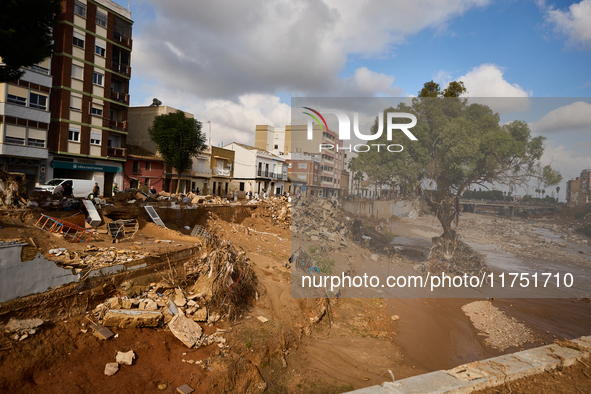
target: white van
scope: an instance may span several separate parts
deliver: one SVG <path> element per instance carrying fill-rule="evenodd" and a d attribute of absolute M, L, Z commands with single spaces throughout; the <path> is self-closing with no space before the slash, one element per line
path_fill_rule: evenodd
<path fill-rule="evenodd" d="M 89 198 L 93 191 L 95 185 L 95 181 L 91 180 L 69 179 L 52 179 L 41 185 L 35 187 L 34 191 L 48 191 L 53 193 L 55 188 L 59 185 L 62 185 L 66 182 L 72 182 L 73 188 L 73 196 L 77 198 Z"/>

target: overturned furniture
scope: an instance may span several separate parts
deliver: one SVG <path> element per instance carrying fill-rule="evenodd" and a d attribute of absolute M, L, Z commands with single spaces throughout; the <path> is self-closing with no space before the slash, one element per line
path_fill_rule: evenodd
<path fill-rule="evenodd" d="M 35 226 L 43 230 L 53 233 L 57 233 L 74 242 L 82 242 L 87 243 L 93 235 L 93 233 L 75 224 L 59 219 L 42 214 Z"/>
<path fill-rule="evenodd" d="M 136 219 L 123 220 L 121 219 L 116 221 L 108 223 L 107 226 L 107 230 L 113 239 L 113 241 L 117 240 L 121 240 L 132 239 L 138 230 L 139 229 L 139 225 Z"/>

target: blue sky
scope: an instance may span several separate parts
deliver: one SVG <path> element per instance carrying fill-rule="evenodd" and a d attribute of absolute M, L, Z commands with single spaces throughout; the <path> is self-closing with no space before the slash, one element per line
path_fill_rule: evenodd
<path fill-rule="evenodd" d="M 155 96 L 165 104 L 193 113 L 201 121 L 211 120 L 213 144 L 233 142 L 253 143 L 255 124 L 268 124 L 280 127 L 290 122 L 290 101 L 292 96 L 352 96 L 359 97 L 416 95 L 424 83 L 433 79 L 443 85 L 452 80 L 463 80 L 472 97 L 591 97 L 591 0 L 572 1 L 410 0 L 377 0 L 361 2 L 353 0 L 202 1 L 168 0 L 129 0 L 134 23 L 132 62 L 131 101 L 133 106 L 148 105 Z M 591 121 L 583 114 L 575 131 L 543 129 L 548 137 L 546 161 L 561 162 L 559 168 L 566 178 L 576 176 L 580 166 L 591 168 L 591 161 L 587 153 Z M 127 8 L 128 1 L 116 1 Z M 541 119 L 527 119 L 533 124 Z"/>

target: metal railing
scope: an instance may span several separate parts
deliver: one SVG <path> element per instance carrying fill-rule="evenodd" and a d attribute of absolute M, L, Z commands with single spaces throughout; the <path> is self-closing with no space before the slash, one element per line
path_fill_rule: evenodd
<path fill-rule="evenodd" d="M 125 121 L 121 121 L 109 120 L 109 127 L 113 129 L 124 131 L 127 131 L 127 122 Z"/>
<path fill-rule="evenodd" d="M 108 156 L 113 157 L 126 158 L 127 156 L 126 148 L 114 147 L 108 147 Z M 136 173 L 134 168 L 133 173 Z"/>

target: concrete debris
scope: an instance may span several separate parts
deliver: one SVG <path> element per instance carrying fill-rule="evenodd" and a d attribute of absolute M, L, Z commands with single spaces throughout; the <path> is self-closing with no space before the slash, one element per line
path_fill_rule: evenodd
<path fill-rule="evenodd" d="M 177 392 L 181 394 L 189 394 L 194 392 L 194 389 L 186 384 L 183 385 L 177 388 Z"/>
<path fill-rule="evenodd" d="M 112 376 L 116 374 L 118 372 L 119 368 L 119 363 L 115 362 L 111 362 L 113 363 L 107 363 L 105 367 L 104 374 L 108 376 Z"/>
<path fill-rule="evenodd" d="M 305 233 L 315 237 L 323 237 L 327 238 L 325 233 L 328 232 L 340 237 L 349 233 L 352 224 L 342 212 L 336 202 L 328 200 L 312 197 L 298 200 L 293 204 L 293 208 L 292 228 L 294 232 L 301 233 Z"/>
<path fill-rule="evenodd" d="M 131 328 L 148 327 L 157 327 L 163 317 L 161 312 L 157 311 L 127 310 L 109 310 L 105 315 L 103 325 L 107 327 Z"/>
<path fill-rule="evenodd" d="M 196 345 L 203 333 L 203 329 L 196 323 L 183 315 L 178 314 L 173 317 L 168 326 L 172 333 L 187 347 L 191 348 Z"/>
<path fill-rule="evenodd" d="M 30 319 L 20 320 L 13 317 L 5 327 L 4 330 L 9 333 L 13 333 L 14 332 L 23 334 L 26 332 L 31 332 L 31 331 L 35 332 L 35 329 L 42 325 L 45 322 L 41 319 Z"/>
<path fill-rule="evenodd" d="M 128 365 L 132 365 L 134 360 L 136 356 L 134 352 L 131 350 L 127 352 L 122 352 L 118 351 L 116 357 L 116 362 L 119 364 Z"/>
<path fill-rule="evenodd" d="M 114 247 L 100 248 L 91 245 L 87 245 L 85 251 L 80 253 L 72 252 L 62 248 L 58 249 L 51 249 L 50 253 L 54 252 L 53 257 L 61 257 L 58 259 L 53 259 L 59 265 L 69 266 L 73 268 L 79 268 L 95 270 L 101 268 L 119 264 L 127 263 L 136 260 L 140 260 L 152 255 L 144 251 L 128 250 L 118 249 Z"/>
<path fill-rule="evenodd" d="M 262 316 L 258 316 L 257 318 L 260 322 L 265 323 L 269 320 L 268 319 Z"/>

